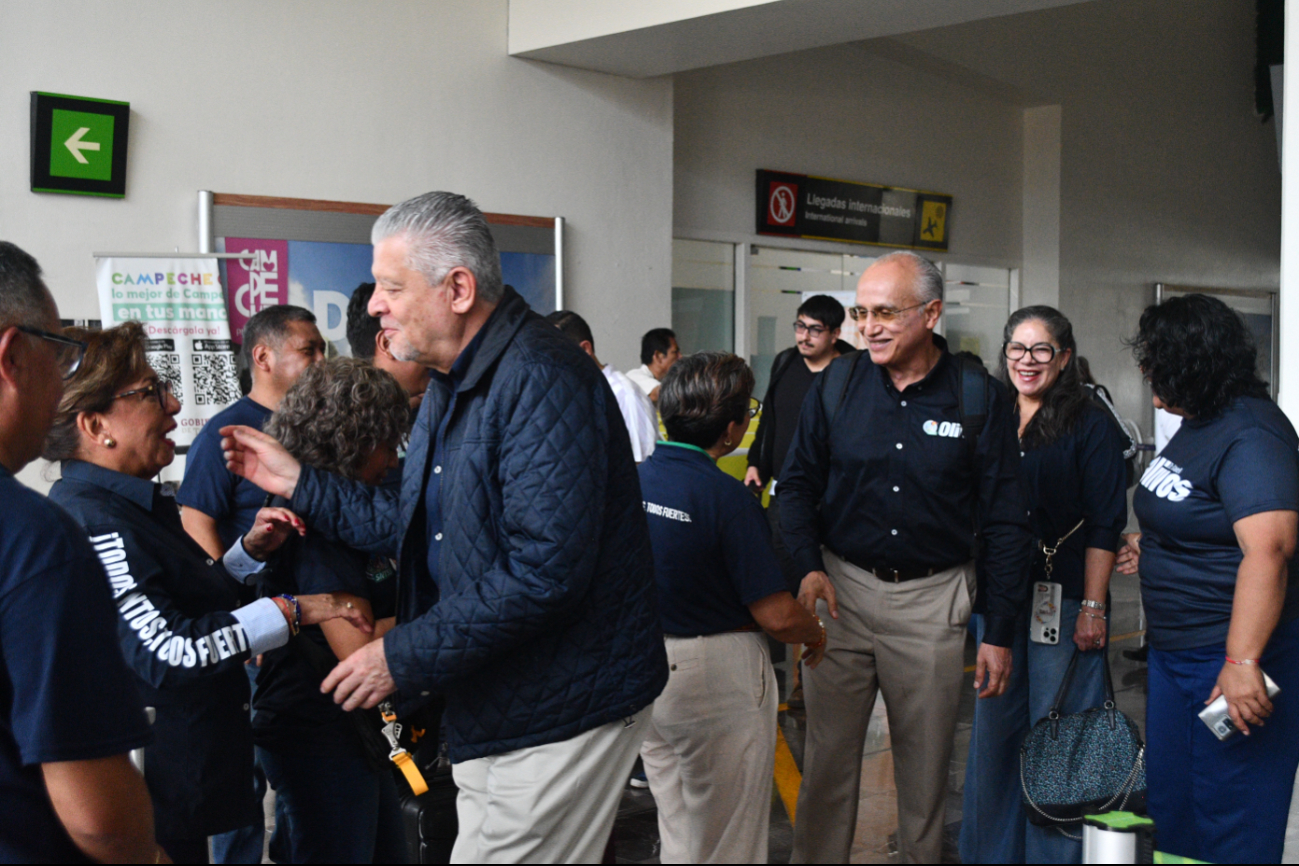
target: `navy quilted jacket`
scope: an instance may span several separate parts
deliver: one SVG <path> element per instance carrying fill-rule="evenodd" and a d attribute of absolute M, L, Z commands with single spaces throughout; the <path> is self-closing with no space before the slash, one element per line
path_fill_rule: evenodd
<path fill-rule="evenodd" d="M 316 530 L 356 548 L 399 556 L 402 601 L 397 626 L 384 637 L 386 659 L 399 690 L 399 712 L 408 711 L 436 692 L 445 693 L 450 757 L 456 762 L 566 739 L 641 710 L 655 699 L 667 682 L 667 665 L 657 613 L 649 538 L 635 463 L 618 405 L 598 367 L 508 287 L 459 388 L 448 429 L 440 492 L 443 528 L 436 603 L 421 610 L 409 581 L 430 582 L 422 503 L 431 430 L 437 431 L 452 397 L 448 386 L 435 380 L 430 386 L 408 450 L 400 496 L 305 467 L 291 505 Z"/>

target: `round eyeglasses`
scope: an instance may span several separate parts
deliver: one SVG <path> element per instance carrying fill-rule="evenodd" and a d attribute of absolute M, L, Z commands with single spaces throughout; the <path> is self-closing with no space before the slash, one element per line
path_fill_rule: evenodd
<path fill-rule="evenodd" d="M 1006 342 L 1003 347 L 1003 354 L 1009 360 L 1017 361 L 1023 359 L 1027 353 L 1035 363 L 1050 363 L 1060 350 L 1050 343 L 1039 343 L 1030 347 L 1017 342 Z"/>
<path fill-rule="evenodd" d="M 748 412 L 750 418 L 756 417 L 760 412 L 762 408 L 762 402 L 756 398 L 751 397 Z"/>

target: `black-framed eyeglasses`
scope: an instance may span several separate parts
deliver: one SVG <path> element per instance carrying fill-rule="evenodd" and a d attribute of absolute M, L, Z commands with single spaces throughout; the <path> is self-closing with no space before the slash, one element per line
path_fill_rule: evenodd
<path fill-rule="evenodd" d="M 762 408 L 762 402 L 756 398 L 751 397 L 748 411 L 750 419 L 757 416 Z"/>
<path fill-rule="evenodd" d="M 796 334 L 801 334 L 806 333 L 818 338 L 827 332 L 827 328 L 821 325 L 809 325 L 797 319 L 793 324 L 793 328 Z"/>
<path fill-rule="evenodd" d="M 927 301 L 912 306 L 900 309 L 873 309 L 857 306 L 848 308 L 847 312 L 854 321 L 867 321 L 872 316 L 882 324 L 888 324 L 898 319 L 903 313 L 924 307 L 931 302 Z"/>
<path fill-rule="evenodd" d="M 139 395 L 143 401 L 150 398 L 156 399 L 160 407 L 165 412 L 167 408 L 167 400 L 172 394 L 172 384 L 166 380 L 158 378 L 153 380 L 150 384 L 141 388 L 129 390 L 113 396 L 113 400 L 122 399 L 130 396 Z"/>
<path fill-rule="evenodd" d="M 1017 342 L 1006 342 L 1003 347 L 1003 354 L 1009 360 L 1022 360 L 1026 354 L 1031 356 L 1032 360 L 1038 363 L 1050 363 L 1059 351 L 1054 345 L 1047 343 L 1038 343 L 1030 347 Z"/>
<path fill-rule="evenodd" d="M 18 325 L 17 330 L 53 343 L 57 346 L 57 365 L 63 379 L 69 379 L 79 368 L 87 349 L 87 343 L 36 328 Z"/>

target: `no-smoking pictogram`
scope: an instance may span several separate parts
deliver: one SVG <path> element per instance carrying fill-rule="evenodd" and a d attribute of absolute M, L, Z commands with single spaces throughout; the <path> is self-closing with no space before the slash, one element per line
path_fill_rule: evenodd
<path fill-rule="evenodd" d="M 768 224 L 782 226 L 794 226 L 796 213 L 797 188 L 796 184 L 781 182 L 771 182 L 770 186 L 767 218 Z"/>

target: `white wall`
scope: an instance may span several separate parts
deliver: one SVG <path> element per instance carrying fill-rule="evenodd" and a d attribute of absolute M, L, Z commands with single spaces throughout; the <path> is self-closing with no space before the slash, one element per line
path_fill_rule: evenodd
<path fill-rule="evenodd" d="M 754 236 L 753 170 L 766 167 L 953 193 L 950 261 L 1025 267 L 1024 303 L 1054 300 L 1073 320 L 1080 347 L 1097 377 L 1114 391 L 1120 410 L 1151 430 L 1149 396 L 1125 346 L 1157 282 L 1223 287 L 1276 289 L 1279 265 L 1280 185 L 1274 129 L 1253 115 L 1254 5 L 1236 0 L 1097 0 L 1053 9 L 937 29 L 876 42 L 819 49 L 677 74 L 674 227 L 679 237 L 772 243 Z M 831 245 L 799 242 L 806 249 L 833 249 Z"/>
<path fill-rule="evenodd" d="M 432 189 L 451 189 L 472 196 L 485 211 L 566 217 L 566 300 L 592 322 L 604 360 L 624 368 L 635 365 L 644 323 L 670 320 L 672 85 L 669 80 L 636 81 L 513 58 L 506 55 L 507 0 L 443 0 L 439 2 L 199 2 L 10 0 L 0 4 L 0 234 L 38 257 L 65 317 L 98 317 L 91 250 L 147 251 L 196 250 L 196 190 L 387 203 Z M 121 100 L 132 103 L 127 198 L 119 200 L 29 192 L 29 93 L 32 89 Z"/>
<path fill-rule="evenodd" d="M 763 168 L 952 193 L 949 257 L 970 263 L 1017 266 L 1021 256 L 1022 110 L 847 45 L 677 74 L 675 91 L 676 116 L 674 226 L 678 236 L 781 244 L 755 234 L 754 171 Z M 836 244 L 839 249 L 869 256 L 877 247 Z M 800 247 L 831 249 L 829 245 L 799 242 Z"/>
<path fill-rule="evenodd" d="M 992 22 L 986 21 L 900 38 L 908 45 L 1034 93 L 1062 108 L 1060 179 L 1060 307 L 1073 320 L 1080 349 L 1092 362 L 1093 372 L 1114 391 L 1121 412 L 1140 421 L 1148 436 L 1153 422 L 1148 393 L 1122 341 L 1135 332 L 1141 311 L 1154 300 L 1154 282 L 1238 288 L 1277 288 L 1280 228 L 1280 184 L 1274 128 L 1259 122 L 1253 111 L 1254 8 L 1241 0 L 1100 0 L 1089 3 Z"/>

